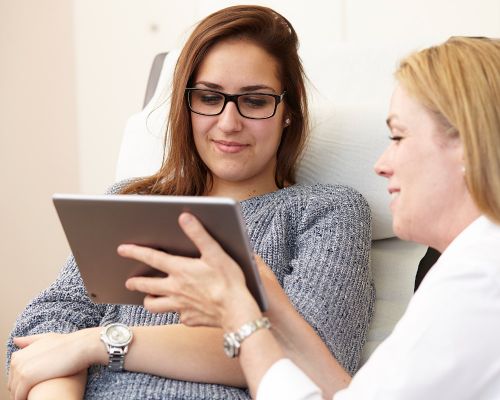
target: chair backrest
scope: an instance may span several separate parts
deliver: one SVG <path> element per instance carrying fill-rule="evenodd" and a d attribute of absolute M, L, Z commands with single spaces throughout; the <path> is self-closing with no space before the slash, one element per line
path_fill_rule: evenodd
<path fill-rule="evenodd" d="M 397 60 L 407 52 L 394 49 L 364 49 L 345 46 L 331 47 L 322 51 L 301 55 L 311 83 L 309 90 L 311 104 L 312 126 L 311 138 L 298 170 L 298 181 L 304 183 L 320 182 L 344 184 L 355 188 L 366 198 L 371 207 L 373 219 L 373 241 L 371 260 L 377 293 L 375 309 L 375 318 L 369 333 L 364 356 L 365 360 L 376 346 L 388 335 L 403 312 L 413 292 L 415 274 L 419 261 L 427 249 L 423 246 L 402 241 L 394 237 L 388 203 L 387 183 L 373 172 L 373 165 L 388 143 L 385 119 L 392 87 L 392 73 Z M 170 83 L 179 51 L 171 51 L 165 56 L 160 54 L 153 65 L 149 87 L 146 92 L 147 103 L 141 112 L 130 117 L 127 123 L 120 152 L 116 176 L 117 180 L 135 176 L 143 176 L 157 172 L 163 158 L 163 138 L 169 106 Z M 160 75 L 158 71 L 159 59 L 163 61 Z"/>

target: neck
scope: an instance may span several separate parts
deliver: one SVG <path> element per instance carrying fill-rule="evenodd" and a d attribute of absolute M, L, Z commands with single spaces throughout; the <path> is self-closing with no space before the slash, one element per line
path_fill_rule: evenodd
<path fill-rule="evenodd" d="M 430 246 L 442 252 L 446 249 L 453 240 L 475 220 L 483 214 L 481 212 L 477 207 L 469 194 L 460 208 L 454 214 L 455 216 L 453 220 L 448 222 L 447 226 L 442 226 L 441 233 L 436 239 L 434 243 L 429 243 Z"/>
<path fill-rule="evenodd" d="M 214 181 L 211 190 L 205 195 L 212 196 L 219 196 L 232 198 L 238 201 L 242 201 L 254 197 L 273 192 L 279 189 L 273 179 L 263 182 L 253 182 L 250 180 L 236 182 L 226 181 L 214 178 Z"/>

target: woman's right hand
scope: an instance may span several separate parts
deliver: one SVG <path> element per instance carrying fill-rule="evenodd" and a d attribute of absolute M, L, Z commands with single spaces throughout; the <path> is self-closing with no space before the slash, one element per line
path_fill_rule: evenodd
<path fill-rule="evenodd" d="M 132 277 L 125 283 L 128 289 L 147 293 L 144 303 L 145 308 L 152 312 L 163 312 L 174 311 L 180 314 L 181 322 L 190 326 L 206 326 L 221 327 L 228 331 L 237 329 L 243 324 L 261 316 L 258 306 L 246 286 L 244 276 L 239 266 L 208 233 L 195 217 L 184 212 L 179 218 L 179 224 L 184 232 L 199 250 L 201 257 L 195 258 L 176 256 L 150 248 L 133 245 L 121 245 L 117 252 L 124 257 L 135 259 L 166 273 L 166 277 Z"/>

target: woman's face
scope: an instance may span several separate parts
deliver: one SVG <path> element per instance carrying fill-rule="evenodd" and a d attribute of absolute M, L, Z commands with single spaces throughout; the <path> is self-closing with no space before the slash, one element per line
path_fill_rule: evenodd
<path fill-rule="evenodd" d="M 283 103 L 279 104 L 273 117 L 268 119 L 249 119 L 240 115 L 234 102 L 228 102 L 220 115 L 208 116 L 191 113 L 194 140 L 198 153 L 213 175 L 215 192 L 218 188 L 237 185 L 246 188 L 250 196 L 276 190 L 274 179 L 276 164 L 276 156 L 284 126 L 285 108 Z M 245 40 L 228 40 L 219 43 L 212 47 L 200 65 L 194 80 L 193 87 L 218 91 L 228 94 L 255 93 L 264 93 L 280 95 L 284 90 L 278 76 L 278 65 L 275 59 L 257 45 Z"/>
<path fill-rule="evenodd" d="M 392 142 L 378 160 L 375 166 L 376 173 L 388 179 L 388 190 L 392 199 L 390 205 L 393 217 L 393 230 L 400 238 L 438 247 L 442 243 L 450 241 L 456 233 L 456 226 L 461 217 L 464 205 L 471 202 L 464 180 L 462 147 L 458 135 L 446 133 L 446 128 L 437 120 L 436 116 L 419 102 L 408 95 L 399 84 L 394 90 L 387 122 L 390 130 Z"/>

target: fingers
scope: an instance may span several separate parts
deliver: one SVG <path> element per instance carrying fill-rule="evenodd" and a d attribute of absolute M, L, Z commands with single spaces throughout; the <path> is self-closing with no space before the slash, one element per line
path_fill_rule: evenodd
<path fill-rule="evenodd" d="M 17 337 L 13 338 L 13 342 L 17 347 L 21 349 L 29 345 L 33 341 L 31 341 L 29 336 L 25 337 Z"/>
<path fill-rule="evenodd" d="M 199 221 L 192 215 L 188 213 L 182 213 L 179 217 L 179 224 L 183 231 L 198 249 L 203 256 L 217 255 L 221 253 L 225 253 L 218 243 L 212 238 Z"/>
<path fill-rule="evenodd" d="M 14 337 L 13 340 L 14 344 L 21 349 L 42 338 L 50 334 L 35 334 L 37 335 L 32 335 L 21 337 Z"/>
<path fill-rule="evenodd" d="M 164 295 L 168 295 L 168 283 L 167 278 L 151 277 L 134 277 L 128 279 L 125 284 L 127 289 L 133 291 L 137 291 L 150 294 L 156 296 Z"/>
<path fill-rule="evenodd" d="M 20 351 L 13 353 L 11 360 L 11 364 L 8 379 L 8 388 L 10 395 L 12 399 L 26 399 L 30 389 L 31 389 L 32 385 L 29 374 L 23 369 L 18 368 L 18 363 L 17 359 L 19 358 Z"/>
<path fill-rule="evenodd" d="M 144 308 L 153 313 L 175 312 L 179 312 L 179 304 L 172 299 L 166 296 L 158 297 L 147 295 L 144 299 Z"/>
<path fill-rule="evenodd" d="M 135 277 L 127 280 L 126 285 L 127 289 L 141 292 L 147 294 L 144 299 L 143 303 L 145 308 L 152 313 L 179 312 L 181 305 L 178 298 L 174 298 L 170 289 L 170 285 L 169 278 L 157 278 Z"/>
<path fill-rule="evenodd" d="M 167 275 L 171 273 L 171 269 L 174 264 L 173 262 L 177 257 L 161 251 L 146 247 L 130 244 L 123 244 L 117 247 L 117 254 L 123 257 L 139 261 L 167 274 Z"/>

